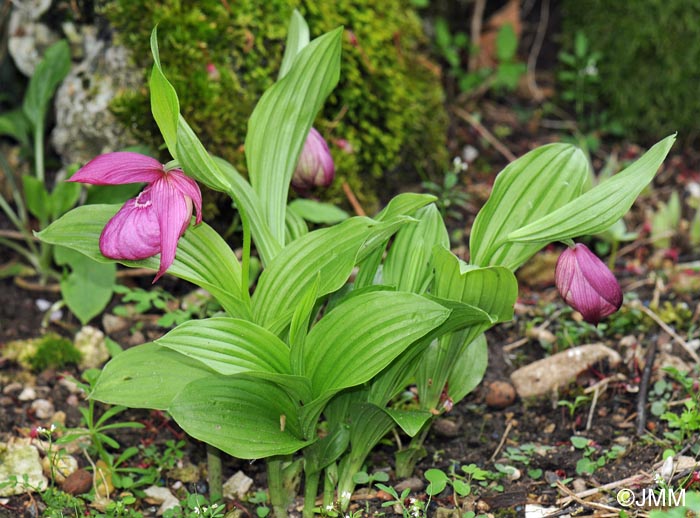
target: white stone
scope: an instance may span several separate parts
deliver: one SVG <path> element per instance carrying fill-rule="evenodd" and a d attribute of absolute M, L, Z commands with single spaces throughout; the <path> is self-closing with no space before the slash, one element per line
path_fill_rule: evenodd
<path fill-rule="evenodd" d="M 84 326 L 76 335 L 74 343 L 76 348 L 81 352 L 82 356 L 79 366 L 81 369 L 98 368 L 102 366 L 109 358 L 109 352 L 105 343 L 105 335 L 99 330 L 91 326 Z"/>
<path fill-rule="evenodd" d="M 37 397 L 36 390 L 32 387 L 27 387 L 22 390 L 22 391 L 18 397 L 18 400 L 23 401 L 32 401 L 36 399 Z"/>
<path fill-rule="evenodd" d="M 229 478 L 223 485 L 223 496 L 230 499 L 242 499 L 250 489 L 253 483 L 253 480 L 241 471 L 237 471 L 234 475 Z"/>
<path fill-rule="evenodd" d="M 148 501 L 155 504 L 161 504 L 157 513 L 159 517 L 166 511 L 174 507 L 179 504 L 179 500 L 174 496 L 168 488 L 155 486 L 151 486 L 144 490 L 144 492 Z"/>
<path fill-rule="evenodd" d="M 55 411 L 54 405 L 49 401 L 45 399 L 36 399 L 31 403 L 31 408 L 34 412 L 36 417 L 43 420 L 48 420 L 54 415 Z"/>
<path fill-rule="evenodd" d="M 38 451 L 34 446 L 29 445 L 0 443 L 0 496 L 8 496 L 22 494 L 34 491 L 43 491 L 47 486 L 48 482 L 43 473 Z"/>

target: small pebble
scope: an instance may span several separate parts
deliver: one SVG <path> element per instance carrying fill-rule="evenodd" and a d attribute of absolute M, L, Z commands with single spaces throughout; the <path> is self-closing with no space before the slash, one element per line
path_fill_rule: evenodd
<path fill-rule="evenodd" d="M 516 393 L 514 387 L 509 382 L 503 381 L 494 381 L 489 384 L 486 390 L 485 401 L 488 406 L 495 409 L 502 409 L 507 407 L 515 401 Z"/>
<path fill-rule="evenodd" d="M 37 398 L 36 391 L 35 389 L 31 387 L 26 387 L 28 388 L 23 389 L 18 398 L 21 401 L 32 401 L 36 399 Z"/>
<path fill-rule="evenodd" d="M 460 435 L 461 423 L 445 418 L 440 418 L 435 421 L 433 425 L 433 431 L 438 435 L 444 437 L 451 438 L 456 437 Z"/>
<path fill-rule="evenodd" d="M 37 399 L 31 403 L 31 409 L 35 412 L 35 416 L 40 419 L 50 419 L 54 415 L 55 411 L 53 403 L 45 399 Z"/>
<path fill-rule="evenodd" d="M 92 474 L 83 469 L 79 469 L 74 472 L 65 479 L 62 485 L 62 490 L 72 495 L 77 495 L 89 492 L 93 482 Z"/>
<path fill-rule="evenodd" d="M 419 492 L 423 490 L 425 486 L 423 481 L 417 477 L 410 477 L 396 484 L 394 487 L 399 494 L 407 488 L 414 492 Z"/>

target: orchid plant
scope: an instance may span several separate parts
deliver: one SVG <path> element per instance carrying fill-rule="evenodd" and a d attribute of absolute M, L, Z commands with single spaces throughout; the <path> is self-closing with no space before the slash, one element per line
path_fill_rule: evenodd
<path fill-rule="evenodd" d="M 300 471 L 305 474 L 305 516 L 312 516 L 322 480 L 325 503 L 347 508 L 357 473 L 370 450 L 395 425 L 415 440 L 399 453 L 399 464 L 408 471 L 418 457 L 430 423 L 478 385 L 487 365 L 487 345 L 483 334 L 491 325 L 511 319 L 518 288 L 513 272 L 547 243 L 602 231 L 620 218 L 654 175 L 675 139 L 664 139 L 627 170 L 589 190 L 589 166 L 582 152 L 567 144 L 553 144 L 539 148 L 510 164 L 496 179 L 492 195 L 478 215 L 471 233 L 471 262 L 467 264 L 451 253 L 444 223 L 429 194 L 398 194 L 376 217 L 352 217 L 330 227 L 309 231 L 287 204 L 290 183 L 316 114 L 339 79 L 342 27 L 309 41 L 309 29 L 297 12 L 292 19 L 279 79 L 260 99 L 250 119 L 245 144 L 248 181 L 230 163 L 209 154 L 179 112 L 178 97 L 161 67 L 155 29 L 150 40 L 154 61 L 150 82 L 152 112 L 173 161 L 165 165 L 134 154 L 115 153 L 96 158 L 75 175 L 74 180 L 100 184 L 147 182 L 143 191 L 123 206 L 95 205 L 74 209 L 38 235 L 43 241 L 66 246 L 98 261 L 153 268 L 157 279 L 166 272 L 209 290 L 225 310 L 224 316 L 185 322 L 155 341 L 129 349 L 107 363 L 91 395 L 96 400 L 133 407 L 167 410 L 187 433 L 235 457 L 267 460 L 271 502 L 277 517 L 285 516 Z M 240 262 L 218 233 L 201 220 L 200 195 L 195 180 L 232 196 L 243 222 L 243 254 Z M 252 242 L 264 268 L 251 295 L 247 279 Z M 411 383 L 417 387 L 418 405 L 403 407 L 395 401 Z"/>

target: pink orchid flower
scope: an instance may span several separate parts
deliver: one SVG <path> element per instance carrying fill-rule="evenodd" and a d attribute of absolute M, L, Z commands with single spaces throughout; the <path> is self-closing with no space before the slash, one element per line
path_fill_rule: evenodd
<path fill-rule="evenodd" d="M 95 185 L 112 185 L 147 182 L 147 186 L 135 198 L 128 200 L 103 229 L 99 242 L 100 250 L 105 257 L 124 260 L 139 260 L 161 253 L 159 269 L 153 282 L 157 281 L 174 261 L 178 241 L 189 225 L 194 205 L 196 209 L 196 224 L 201 222 L 202 195 L 197 183 L 178 169 L 166 171 L 164 166 L 157 160 L 141 154 L 130 152 L 115 152 L 101 155 L 93 159 L 71 177 L 70 181 L 87 183 Z"/>
<path fill-rule="evenodd" d="M 335 168 L 332 156 L 325 140 L 317 130 L 312 127 L 308 135 L 298 160 L 291 182 L 292 187 L 300 194 L 304 194 L 313 188 L 322 187 L 328 187 L 333 181 L 335 174 Z"/>
<path fill-rule="evenodd" d="M 579 243 L 572 247 L 565 250 L 559 257 L 555 270 L 555 283 L 564 300 L 574 309 L 580 312 L 586 321 L 593 324 L 598 324 L 602 318 L 606 317 L 617 311 L 621 306 L 623 299 L 622 291 L 614 275 L 603 262 L 584 245 Z"/>

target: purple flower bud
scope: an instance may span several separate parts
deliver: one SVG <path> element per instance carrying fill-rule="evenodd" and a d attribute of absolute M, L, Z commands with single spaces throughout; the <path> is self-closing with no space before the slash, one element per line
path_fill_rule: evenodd
<path fill-rule="evenodd" d="M 596 256 L 583 244 L 577 244 L 572 248 L 567 248 L 558 259 L 555 271 L 555 279 L 556 285 L 561 295 L 570 306 L 581 313 L 584 319 L 589 323 L 596 324 L 602 319 L 617 311 L 621 306 L 623 297 L 621 289 L 613 274 L 601 260 Z"/>
<path fill-rule="evenodd" d="M 330 185 L 334 178 L 335 170 L 333 160 L 326 142 L 320 134 L 315 128 L 311 128 L 299 158 L 292 180 L 292 187 L 298 192 L 303 194 L 315 187 L 326 187 Z"/>

